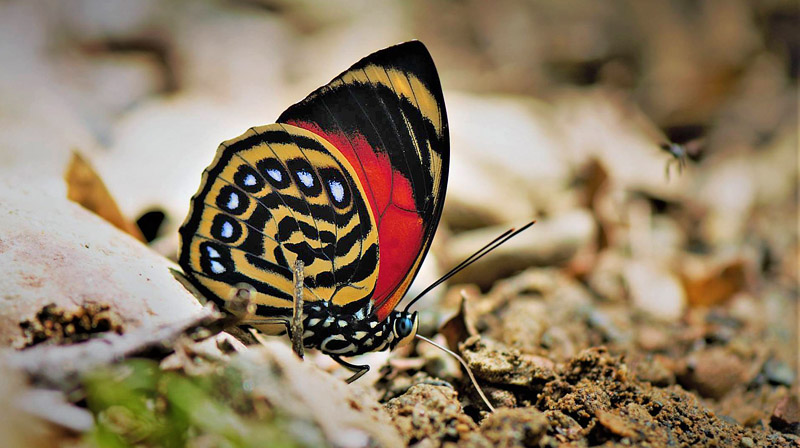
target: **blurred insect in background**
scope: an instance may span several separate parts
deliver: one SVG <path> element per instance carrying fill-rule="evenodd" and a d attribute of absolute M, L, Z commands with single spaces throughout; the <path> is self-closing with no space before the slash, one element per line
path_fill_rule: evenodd
<path fill-rule="evenodd" d="M 680 144 L 672 142 L 661 143 L 659 146 L 662 150 L 668 153 L 672 156 L 667 162 L 665 168 L 665 175 L 668 180 L 670 177 L 670 170 L 672 166 L 676 166 L 678 174 L 682 174 L 683 171 L 687 166 L 689 160 L 695 162 L 700 160 L 703 143 L 703 139 L 700 138 L 691 140 L 684 144 Z"/>

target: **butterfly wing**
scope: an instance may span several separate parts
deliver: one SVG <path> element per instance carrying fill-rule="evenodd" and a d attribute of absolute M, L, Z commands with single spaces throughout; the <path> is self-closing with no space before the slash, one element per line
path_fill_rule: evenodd
<path fill-rule="evenodd" d="M 326 300 L 338 305 L 360 307 L 368 305 L 377 279 L 378 236 L 372 211 L 366 201 L 366 194 L 349 162 L 329 142 L 310 132 L 287 124 L 274 124 L 250 129 L 243 136 L 221 143 L 214 161 L 204 173 L 199 191 L 192 199 L 190 213 L 180 229 L 181 245 L 179 262 L 190 281 L 206 296 L 222 304 L 234 296 L 240 283 L 250 284 L 255 290 L 253 301 L 257 306 L 257 314 L 270 317 L 291 316 L 293 304 L 293 265 L 298 258 L 304 262 L 304 301 Z"/>
<path fill-rule="evenodd" d="M 441 214 L 446 189 L 449 161 L 449 140 L 448 125 L 440 81 L 430 54 L 421 42 L 412 41 L 384 49 L 362 59 L 330 82 L 284 112 L 277 121 L 307 130 L 332 144 L 353 167 L 375 220 L 379 244 L 379 267 L 372 299 L 379 319 L 384 319 L 402 298 L 414 278 L 429 247 Z"/>

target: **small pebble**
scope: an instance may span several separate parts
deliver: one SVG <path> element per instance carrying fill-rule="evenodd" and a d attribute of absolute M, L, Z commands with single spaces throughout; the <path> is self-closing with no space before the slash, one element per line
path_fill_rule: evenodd
<path fill-rule="evenodd" d="M 692 354 L 689 358 L 689 371 L 679 379 L 685 387 L 696 389 L 702 396 L 717 399 L 721 398 L 742 382 L 746 367 L 739 357 L 723 348 L 711 348 Z"/>
<path fill-rule="evenodd" d="M 796 435 L 800 435 L 800 404 L 796 396 L 790 395 L 782 399 L 776 406 L 772 414 L 770 424 L 773 428 L 784 433 Z"/>
<path fill-rule="evenodd" d="M 764 374 L 771 384 L 776 385 L 780 385 L 791 386 L 795 380 L 795 375 L 791 368 L 786 363 L 773 359 L 769 359 L 764 365 L 763 370 Z"/>

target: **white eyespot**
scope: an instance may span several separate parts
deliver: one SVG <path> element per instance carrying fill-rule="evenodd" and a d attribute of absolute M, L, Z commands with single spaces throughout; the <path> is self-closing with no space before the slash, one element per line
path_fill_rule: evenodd
<path fill-rule="evenodd" d="M 280 170 L 276 169 L 272 168 L 274 169 L 269 169 L 267 170 L 267 174 L 273 179 L 279 183 L 282 179 L 282 175 Z"/>
<path fill-rule="evenodd" d="M 252 186 L 256 184 L 256 179 L 254 175 L 252 174 L 247 174 L 243 182 L 245 186 Z"/>
<path fill-rule="evenodd" d="M 314 182 L 312 174 L 307 171 L 303 170 L 297 172 L 298 177 L 303 184 L 304 185 L 309 188 L 313 186 Z"/>
<path fill-rule="evenodd" d="M 329 327 L 334 320 L 334 318 L 329 316 L 326 319 L 323 323 L 323 327 L 327 328 L 328 327 Z"/>
<path fill-rule="evenodd" d="M 336 202 L 341 202 L 344 198 L 344 188 L 342 184 L 338 181 L 334 180 L 329 180 L 328 183 L 332 194 Z"/>
<path fill-rule="evenodd" d="M 371 321 L 370 323 L 369 321 L 369 326 L 374 329 L 376 327 L 378 323 L 375 321 Z"/>
<path fill-rule="evenodd" d="M 383 335 L 383 331 L 377 331 L 375 334 L 376 337 L 381 337 Z"/>
<path fill-rule="evenodd" d="M 306 330 L 303 334 L 303 339 L 306 339 L 312 337 L 314 334 L 315 333 L 311 330 Z"/>
<path fill-rule="evenodd" d="M 211 264 L 211 269 L 213 273 L 217 274 L 221 274 L 225 272 L 226 270 L 224 266 L 219 262 L 212 259 Z"/>
<path fill-rule="evenodd" d="M 220 256 L 219 252 L 212 247 L 210 246 L 206 246 L 207 251 L 210 258 L 219 258 Z"/>
<path fill-rule="evenodd" d="M 345 327 L 347 326 L 347 322 L 343 320 L 339 320 L 338 322 L 338 326 L 341 327 Z"/>
<path fill-rule="evenodd" d="M 231 193 L 230 194 L 229 199 L 227 205 L 226 205 L 229 210 L 235 210 L 239 205 L 239 198 L 237 193 L 233 192 Z"/>
<path fill-rule="evenodd" d="M 231 238 L 233 235 L 233 227 L 231 223 L 227 221 L 226 221 L 222 224 L 221 235 L 222 237 L 228 239 L 226 238 Z"/>
<path fill-rule="evenodd" d="M 363 338 L 367 335 L 367 332 L 365 331 L 356 331 L 353 336 L 355 339 L 359 340 Z"/>
<path fill-rule="evenodd" d="M 318 318 L 310 318 L 308 322 L 308 326 L 312 327 L 317 325 L 320 321 L 320 319 Z"/>
<path fill-rule="evenodd" d="M 364 343 L 367 347 L 371 346 L 373 344 L 373 340 L 372 338 L 368 338 Z"/>

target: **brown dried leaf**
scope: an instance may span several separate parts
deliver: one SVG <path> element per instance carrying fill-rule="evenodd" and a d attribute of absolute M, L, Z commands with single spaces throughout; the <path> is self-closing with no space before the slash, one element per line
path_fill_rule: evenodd
<path fill-rule="evenodd" d="M 707 266 L 699 273 L 683 272 L 682 279 L 690 306 L 713 306 L 723 303 L 745 287 L 746 282 L 745 273 L 745 266 L 743 260 L 737 259 L 720 266 Z"/>
<path fill-rule="evenodd" d="M 461 291 L 461 301 L 458 313 L 451 318 L 440 327 L 439 331 L 445 338 L 450 349 L 454 351 L 458 351 L 458 345 L 469 337 L 478 334 L 474 324 L 474 320 L 468 304 L 468 298 L 465 291 Z"/>
<path fill-rule="evenodd" d="M 67 197 L 77 203 L 101 217 L 121 230 L 144 242 L 144 238 L 137 226 L 125 218 L 100 177 L 89 163 L 77 151 L 73 151 L 72 158 L 64 176 L 67 186 Z"/>

